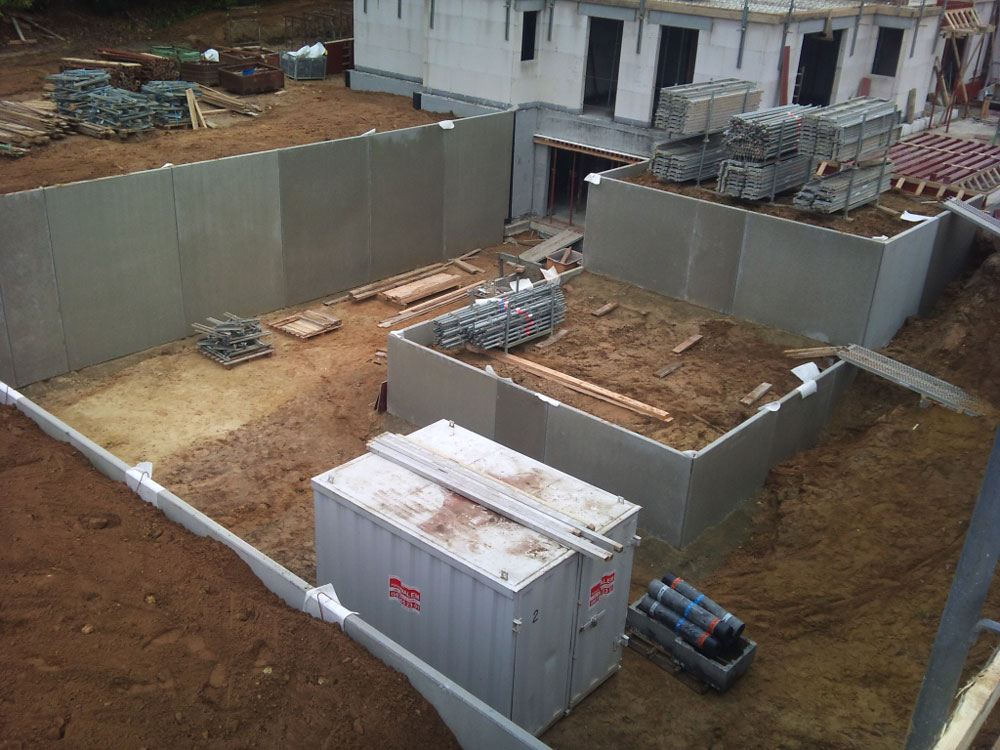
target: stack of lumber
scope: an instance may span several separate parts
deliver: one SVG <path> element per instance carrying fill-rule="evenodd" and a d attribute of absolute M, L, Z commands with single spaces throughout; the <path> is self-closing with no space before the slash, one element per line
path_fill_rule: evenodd
<path fill-rule="evenodd" d="M 756 110 L 760 105 L 763 90 L 753 82 L 727 78 L 707 83 L 680 85 L 661 89 L 660 96 L 654 120 L 654 127 L 665 130 L 674 136 L 722 132 L 733 115 Z"/>
<path fill-rule="evenodd" d="M 304 339 L 310 338 L 339 328 L 342 324 L 341 320 L 318 310 L 306 310 L 267 324 L 271 327 L 293 336 Z"/>
<path fill-rule="evenodd" d="M 362 301 L 377 296 L 379 293 L 399 286 L 402 282 L 423 279 L 439 272 L 447 267 L 447 263 L 438 263 L 417 269 L 359 287 L 347 292 L 352 301 Z"/>
<path fill-rule="evenodd" d="M 201 95 L 197 84 L 184 81 L 152 81 L 142 86 L 141 91 L 149 98 L 153 111 L 154 124 L 161 127 L 171 127 L 181 125 L 189 125 L 192 121 L 187 99 L 187 91 L 192 90 L 195 96 Z"/>
<path fill-rule="evenodd" d="M 96 60 L 85 58 L 65 57 L 60 60 L 60 71 L 87 69 L 92 70 L 103 70 L 108 73 L 110 79 L 109 84 L 115 87 L 134 92 L 140 89 L 141 66 L 136 63 L 119 62 L 104 60 Z"/>
<path fill-rule="evenodd" d="M 144 83 L 153 80 L 177 80 L 179 73 L 178 63 L 174 60 L 155 55 L 119 49 L 107 48 L 100 48 L 96 50 L 99 59 L 140 64 L 141 71 L 140 81 Z"/>
<path fill-rule="evenodd" d="M 703 143 L 703 137 L 694 137 L 689 139 L 661 144 L 656 149 L 651 168 L 652 173 L 662 180 L 676 182 L 690 181 L 717 174 L 720 162 L 727 156 L 722 146 L 722 139 L 720 135 L 711 135 L 707 145 Z"/>
<path fill-rule="evenodd" d="M 891 189 L 892 163 L 883 164 L 879 163 L 873 166 L 845 170 L 827 176 L 815 178 L 807 183 L 794 197 L 793 204 L 800 209 L 823 213 L 831 213 L 842 210 L 850 210 L 874 201 L 882 193 Z"/>
<path fill-rule="evenodd" d="M 396 305 L 403 307 L 435 294 L 453 289 L 460 285 L 461 277 L 455 274 L 443 273 L 436 273 L 428 277 L 412 280 L 398 286 L 378 292 L 378 298 Z"/>
<path fill-rule="evenodd" d="M 12 157 L 23 156 L 32 145 L 41 145 L 53 139 L 59 139 L 72 132 L 72 126 L 68 119 L 58 114 L 44 102 L 31 103 L 7 101 L 0 101 L 0 146 L 0 154 Z"/>
<path fill-rule="evenodd" d="M 720 194 L 747 200 L 761 200 L 800 184 L 804 181 L 810 160 L 807 155 L 795 154 L 778 161 L 764 164 L 733 159 L 727 159 L 721 162 L 717 189 Z"/>
<path fill-rule="evenodd" d="M 238 98 L 212 88 L 206 85 L 201 85 L 201 99 L 208 104 L 223 108 L 237 113 L 255 117 L 261 112 L 261 107 L 242 100 Z"/>
<path fill-rule="evenodd" d="M 733 116 L 723 135 L 723 140 L 726 152 L 733 158 L 747 161 L 768 162 L 798 152 L 803 118 L 808 112 L 818 109 L 812 106 L 798 105 L 788 105 Z"/>
<path fill-rule="evenodd" d="M 900 112 L 894 103 L 885 100 L 863 97 L 812 111 L 803 118 L 800 151 L 823 160 L 839 162 L 865 159 L 882 153 L 898 141 L 901 133 Z"/>
<path fill-rule="evenodd" d="M 236 364 L 263 356 L 268 356 L 273 353 L 273 345 L 261 343 L 263 337 L 270 335 L 270 332 L 264 331 L 258 318 L 242 318 L 227 312 L 225 321 L 210 317 L 206 319 L 212 325 L 192 324 L 193 329 L 207 335 L 197 340 L 197 345 L 201 353 L 219 363 L 228 369 Z"/>

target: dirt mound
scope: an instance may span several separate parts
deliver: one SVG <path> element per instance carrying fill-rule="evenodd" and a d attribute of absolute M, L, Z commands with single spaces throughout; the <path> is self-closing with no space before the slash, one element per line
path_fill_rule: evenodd
<path fill-rule="evenodd" d="M 5 541 L 0 547 L 0 628 L 5 646 L 0 652 L 0 748 L 28 748 L 63 739 L 70 747 L 191 747 L 434 748 L 458 746 L 436 713 L 399 673 L 385 666 L 335 628 L 289 608 L 263 587 L 245 564 L 221 544 L 192 535 L 118 485 L 101 476 L 73 448 L 48 438 L 22 414 L 6 407 L 0 410 L 0 523 Z"/>

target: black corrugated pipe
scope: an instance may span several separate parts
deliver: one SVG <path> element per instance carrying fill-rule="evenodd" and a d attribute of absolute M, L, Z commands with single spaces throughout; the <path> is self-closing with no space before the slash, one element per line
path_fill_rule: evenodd
<path fill-rule="evenodd" d="M 639 609 L 669 628 L 709 658 L 716 658 L 722 649 L 719 641 L 689 621 L 683 618 L 677 613 L 646 595 L 644 595 L 637 605 Z"/>
<path fill-rule="evenodd" d="M 687 598 L 664 583 L 658 580 L 653 580 L 648 587 L 648 593 L 651 598 L 675 611 L 683 618 L 687 619 L 703 630 L 719 640 L 729 643 L 739 638 L 731 621 L 725 621 Z"/>
<path fill-rule="evenodd" d="M 745 623 L 733 615 L 678 576 L 668 573 L 661 578 L 666 585 L 733 626 L 736 637 L 741 636 L 745 628 Z"/>

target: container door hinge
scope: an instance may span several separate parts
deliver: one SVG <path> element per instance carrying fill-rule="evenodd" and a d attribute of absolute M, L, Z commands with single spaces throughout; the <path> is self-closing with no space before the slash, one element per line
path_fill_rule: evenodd
<path fill-rule="evenodd" d="M 523 621 L 519 618 L 513 620 L 512 626 L 512 630 L 516 633 L 520 631 L 522 624 L 523 626 Z"/>

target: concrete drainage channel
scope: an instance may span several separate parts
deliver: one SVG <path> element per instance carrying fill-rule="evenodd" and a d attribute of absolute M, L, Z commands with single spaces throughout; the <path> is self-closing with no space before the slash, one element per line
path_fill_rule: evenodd
<path fill-rule="evenodd" d="M 315 588 L 219 524 L 152 480 L 143 466 L 131 467 L 6 384 L 0 381 L 0 405 L 16 408 L 32 420 L 50 437 L 70 444 L 103 474 L 114 481 L 124 483 L 144 501 L 157 507 L 171 520 L 197 535 L 211 538 L 230 548 L 247 564 L 266 587 L 292 607 L 329 622 L 339 624 L 347 635 L 384 663 L 406 675 L 412 685 L 436 710 L 462 746 L 503 750 L 524 748 L 542 750 L 549 747 L 399 645 L 356 614 L 349 612 L 339 604 L 330 585 Z"/>

